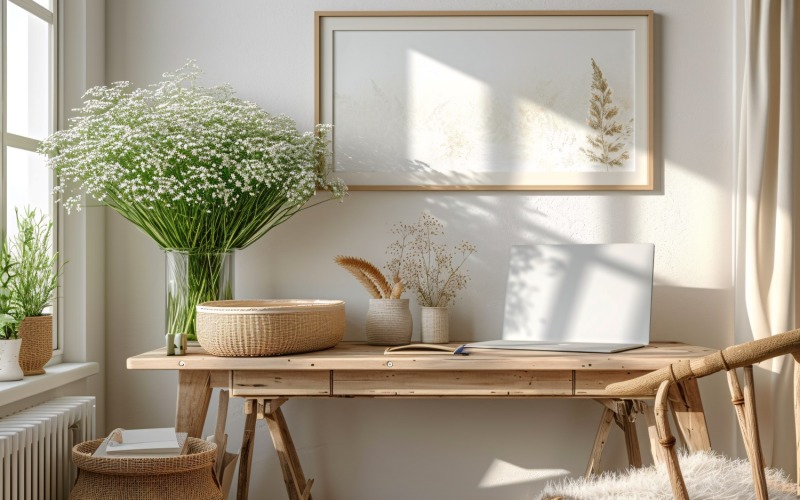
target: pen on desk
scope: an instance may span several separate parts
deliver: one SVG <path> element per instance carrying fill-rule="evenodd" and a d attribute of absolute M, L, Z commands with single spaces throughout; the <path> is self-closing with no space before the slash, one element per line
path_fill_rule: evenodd
<path fill-rule="evenodd" d="M 469 353 L 465 351 L 465 350 L 467 346 L 466 344 L 459 345 L 453 352 L 454 355 L 468 355 Z"/>

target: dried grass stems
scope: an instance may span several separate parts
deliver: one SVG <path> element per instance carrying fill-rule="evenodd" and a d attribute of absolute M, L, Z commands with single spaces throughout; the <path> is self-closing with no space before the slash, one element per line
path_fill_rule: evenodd
<path fill-rule="evenodd" d="M 340 266 L 346 270 L 358 280 L 370 294 L 373 298 L 380 299 L 399 299 L 404 290 L 404 286 L 400 279 L 399 275 L 395 275 L 391 285 L 381 271 L 375 266 L 364 259 L 350 256 L 337 256 L 334 260 Z"/>
<path fill-rule="evenodd" d="M 463 266 L 470 255 L 476 251 L 476 247 L 470 243 L 463 241 L 451 248 L 435 240 L 444 235 L 444 225 L 432 215 L 423 212 L 417 222 L 412 224 L 399 223 L 392 230 L 399 238 L 389 246 L 388 251 L 392 258 L 386 267 L 403 281 L 406 287 L 416 293 L 419 305 L 427 307 L 446 307 L 452 303 L 458 291 L 466 287 L 469 277 Z"/>
<path fill-rule="evenodd" d="M 427 213 L 422 213 L 417 222 L 409 224 L 403 223 L 396 224 L 391 230 L 398 238 L 387 247 L 387 253 L 390 258 L 385 267 L 391 279 L 391 283 L 377 267 L 362 258 L 347 256 L 336 256 L 335 262 L 352 274 L 367 290 L 373 298 L 398 299 L 407 288 L 417 295 L 419 306 L 432 307 L 448 307 L 454 300 L 457 292 L 465 288 L 470 278 L 464 267 L 465 261 L 477 250 L 473 244 L 463 241 L 451 248 L 435 240 L 444 235 L 444 226 L 438 219 Z"/>

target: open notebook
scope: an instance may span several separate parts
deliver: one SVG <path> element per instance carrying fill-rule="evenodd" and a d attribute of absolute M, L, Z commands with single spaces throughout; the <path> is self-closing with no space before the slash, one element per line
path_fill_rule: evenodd
<path fill-rule="evenodd" d="M 505 303 L 502 340 L 470 343 L 465 347 L 590 352 L 617 352 L 643 346 L 649 344 L 654 258 L 654 244 L 551 244 L 516 246 L 511 248 Z"/>

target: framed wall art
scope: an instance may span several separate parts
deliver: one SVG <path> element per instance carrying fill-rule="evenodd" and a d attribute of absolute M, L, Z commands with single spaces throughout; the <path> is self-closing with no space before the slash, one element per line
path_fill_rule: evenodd
<path fill-rule="evenodd" d="M 331 143 L 335 172 L 354 190 L 390 189 L 497 190 L 653 190 L 652 11 L 480 12 L 316 12 L 316 122 L 333 124 Z"/>

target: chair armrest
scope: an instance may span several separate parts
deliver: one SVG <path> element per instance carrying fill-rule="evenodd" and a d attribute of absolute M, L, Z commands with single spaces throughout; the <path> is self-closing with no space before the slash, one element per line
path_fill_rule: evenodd
<path fill-rule="evenodd" d="M 678 382 L 691 378 L 700 378 L 722 370 L 729 370 L 758 363 L 762 361 L 786 354 L 792 354 L 797 360 L 800 355 L 800 328 L 762 339 L 752 341 L 727 348 L 697 359 L 678 361 L 655 371 L 627 381 L 610 384 L 605 388 L 609 395 L 620 397 L 655 396 L 660 384 L 664 381 Z"/>

